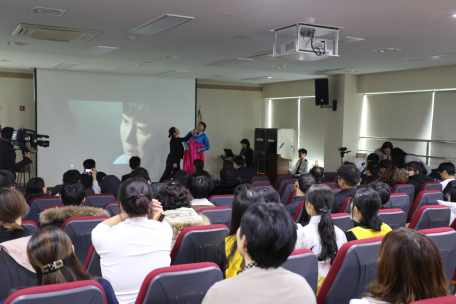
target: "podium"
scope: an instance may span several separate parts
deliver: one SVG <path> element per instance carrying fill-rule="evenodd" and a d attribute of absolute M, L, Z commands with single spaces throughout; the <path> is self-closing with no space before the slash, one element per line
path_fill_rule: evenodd
<path fill-rule="evenodd" d="M 289 174 L 289 162 L 293 160 L 289 159 L 286 159 L 282 158 L 280 154 L 276 154 L 268 153 L 267 155 L 266 153 L 267 170 L 267 174 L 271 184 L 273 183 L 277 175 L 284 174 Z"/>

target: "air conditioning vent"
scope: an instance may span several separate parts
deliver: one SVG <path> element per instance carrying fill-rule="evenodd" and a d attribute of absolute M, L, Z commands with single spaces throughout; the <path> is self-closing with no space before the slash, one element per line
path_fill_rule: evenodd
<path fill-rule="evenodd" d="M 81 30 L 77 29 L 65 28 L 26 24 L 20 24 L 12 34 L 14 36 L 23 36 L 37 39 L 68 42 L 72 41 L 81 42 L 86 42 L 92 39 L 101 33 L 100 31 Z"/>

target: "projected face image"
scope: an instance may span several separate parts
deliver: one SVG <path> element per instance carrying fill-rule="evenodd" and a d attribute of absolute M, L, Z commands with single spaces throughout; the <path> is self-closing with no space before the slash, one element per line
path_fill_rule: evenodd
<path fill-rule="evenodd" d="M 120 127 L 120 133 L 121 139 L 126 161 L 128 162 L 132 156 L 137 156 L 143 159 L 149 146 L 152 135 L 151 129 L 147 123 L 141 122 L 134 118 L 134 117 L 123 114 L 122 121 Z"/>

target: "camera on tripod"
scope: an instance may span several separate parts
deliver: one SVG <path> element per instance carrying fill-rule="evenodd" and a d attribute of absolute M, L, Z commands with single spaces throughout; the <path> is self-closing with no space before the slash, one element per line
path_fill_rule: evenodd
<path fill-rule="evenodd" d="M 343 152 L 347 151 L 347 148 L 346 147 L 341 147 L 337 149 L 341 152 Z"/>
<path fill-rule="evenodd" d="M 341 166 L 343 165 L 343 161 L 345 154 L 349 153 L 350 152 L 352 151 L 346 151 L 349 150 L 345 147 L 341 147 L 339 148 L 338 149 L 339 153 L 340 151 L 341 161 Z"/>
<path fill-rule="evenodd" d="M 49 135 L 42 135 L 35 133 L 37 132 L 32 130 L 20 128 L 14 132 L 11 140 L 13 145 L 24 152 L 29 152 L 33 153 L 37 151 L 39 145 L 40 146 L 45 147 L 49 147 L 49 140 L 42 140 L 42 138 L 49 138 Z"/>

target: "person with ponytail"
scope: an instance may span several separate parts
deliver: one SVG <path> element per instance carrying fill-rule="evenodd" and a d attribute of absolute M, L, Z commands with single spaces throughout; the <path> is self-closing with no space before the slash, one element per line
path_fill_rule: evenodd
<path fill-rule="evenodd" d="M 169 134 L 168 136 L 170 139 L 170 152 L 167 157 L 165 170 L 161 178 L 160 177 L 160 182 L 167 179 L 172 179 L 175 173 L 181 170 L 180 163 L 183 158 L 184 154 L 184 150 L 183 143 L 188 141 L 192 136 L 192 135 L 196 130 L 195 128 L 184 137 L 182 138 L 179 137 L 181 131 L 175 127 L 171 127 L 169 130 Z"/>
<path fill-rule="evenodd" d="M 392 229 L 377 216 L 382 203 L 380 196 L 377 192 L 370 188 L 362 188 L 357 191 L 350 202 L 350 213 L 355 227 L 346 231 L 346 235 L 347 241 L 359 240 L 379 236 L 384 236 L 392 230 Z"/>
<path fill-rule="evenodd" d="M 21 225 L 21 218 L 27 214 L 27 204 L 23 195 L 17 190 L 13 188 L 1 188 L 0 195 L 0 221 L 3 223 L 0 227 L 0 243 L 32 235 L 34 232 L 26 228 Z"/>
<path fill-rule="evenodd" d="M 317 294 L 326 277 L 340 247 L 347 242 L 346 236 L 342 230 L 333 224 L 331 213 L 332 205 L 334 201 L 334 193 L 327 185 L 321 184 L 317 184 L 310 187 L 307 192 L 305 206 L 305 212 L 311 217 L 309 223 L 305 226 L 297 230 L 297 240 L 295 249 L 311 249 L 318 258 L 318 277 Z"/>
<path fill-rule="evenodd" d="M 121 184 L 117 197 L 119 214 L 110 218 L 97 225 L 92 232 L 92 242 L 96 251 L 100 255 L 102 275 L 111 282 L 117 298 L 120 304 L 127 304 L 134 303 L 144 280 L 148 273 L 158 268 L 169 266 L 170 262 L 171 243 L 173 232 L 169 223 L 158 221 L 163 219 L 163 210 L 160 203 L 156 200 L 152 200 L 152 192 L 147 182 L 142 178 L 131 178 Z"/>
<path fill-rule="evenodd" d="M 418 193 L 420 188 L 424 183 L 435 182 L 436 180 L 430 176 L 428 176 L 428 172 L 426 168 L 423 163 L 414 161 L 411 161 L 405 165 L 406 170 L 405 172 L 408 179 L 407 183 L 412 184 L 415 188 L 415 197 L 416 197 Z"/>

